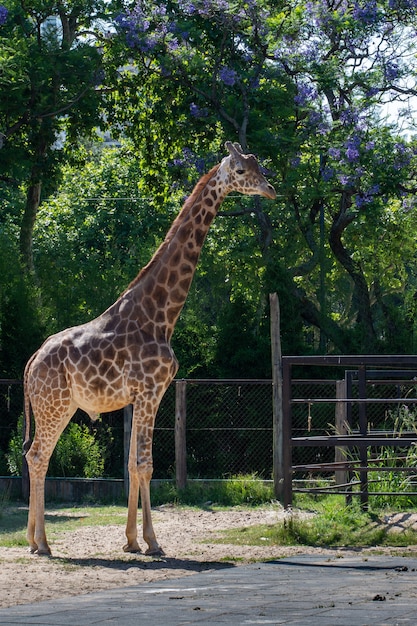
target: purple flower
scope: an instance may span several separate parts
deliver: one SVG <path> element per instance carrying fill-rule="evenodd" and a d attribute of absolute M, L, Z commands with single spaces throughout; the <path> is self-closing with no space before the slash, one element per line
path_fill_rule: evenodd
<path fill-rule="evenodd" d="M 389 0 L 389 6 L 391 9 L 398 10 L 405 10 L 410 8 L 413 9 L 417 8 L 417 0 Z"/>
<path fill-rule="evenodd" d="M 320 112 L 316 111 L 312 110 L 314 111 L 309 111 L 308 118 L 308 123 L 310 126 L 317 127 L 321 127 L 322 121 L 322 116 Z"/>
<path fill-rule="evenodd" d="M 371 24 L 375 23 L 378 19 L 379 13 L 377 5 L 376 0 L 368 0 L 368 2 L 363 2 L 360 4 L 356 2 L 353 9 L 353 15 L 354 19 L 367 24 Z"/>
<path fill-rule="evenodd" d="M 230 68 L 224 66 L 220 69 L 219 73 L 219 77 L 221 81 L 225 84 L 229 86 L 233 86 L 236 83 L 237 79 L 237 75 L 236 71 Z"/>
<path fill-rule="evenodd" d="M 201 108 L 196 104 L 191 102 L 190 107 L 190 113 L 193 117 L 198 118 L 208 117 L 207 116 L 209 111 L 205 108 Z"/>
<path fill-rule="evenodd" d="M 340 121 L 344 124 L 348 125 L 349 124 L 357 124 L 359 119 L 358 113 L 355 110 L 347 108 L 343 110 L 342 110 L 340 114 Z"/>
<path fill-rule="evenodd" d="M 408 151 L 407 150 L 406 146 L 402 143 L 397 142 L 396 144 L 395 142 L 395 146 L 394 146 L 398 153 L 403 154 L 404 154 Z"/>
<path fill-rule="evenodd" d="M 300 106 L 304 106 L 307 102 L 307 101 L 311 101 L 317 99 L 318 95 L 314 85 L 304 84 L 303 83 L 298 85 L 297 94 L 294 98 L 295 103 Z"/>
<path fill-rule="evenodd" d="M 7 8 L 2 5 L 0 5 L 0 25 L 2 25 L 6 22 L 8 14 L 8 12 Z"/>
<path fill-rule="evenodd" d="M 354 162 L 358 160 L 360 154 L 359 149 L 361 143 L 361 139 L 359 135 L 355 134 L 348 138 L 345 144 L 346 150 L 346 157 L 349 162 Z"/>
<path fill-rule="evenodd" d="M 335 159 L 339 159 L 340 157 L 340 149 L 338 148 L 329 148 L 328 151 L 329 156 L 330 156 Z"/>
<path fill-rule="evenodd" d="M 365 148 L 367 151 L 372 150 L 375 148 L 375 141 L 371 140 L 365 144 Z"/>
<path fill-rule="evenodd" d="M 346 153 L 346 157 L 348 161 L 352 162 L 356 161 L 359 157 L 359 152 L 355 147 L 351 146 L 347 148 Z"/>
<path fill-rule="evenodd" d="M 355 199 L 355 203 L 358 208 L 360 208 L 367 204 L 369 204 L 373 201 L 375 194 L 379 193 L 380 187 L 377 183 L 367 190 L 356 195 Z"/>
<path fill-rule="evenodd" d="M 400 74 L 400 69 L 397 63 L 391 62 L 387 62 L 384 68 L 384 72 L 385 78 L 387 82 L 391 82 L 398 78 Z"/>
<path fill-rule="evenodd" d="M 321 174 L 323 181 L 327 182 L 331 180 L 333 178 L 334 174 L 334 169 L 330 167 L 325 167 L 321 170 Z"/>
<path fill-rule="evenodd" d="M 174 38 L 168 41 L 168 47 L 171 51 L 175 51 L 178 50 L 179 46 L 178 40 L 175 38 Z"/>
<path fill-rule="evenodd" d="M 195 5 L 193 2 L 189 2 L 185 0 L 186 1 L 180 1 L 179 6 L 183 11 L 186 15 L 193 15 L 197 10 Z"/>
<path fill-rule="evenodd" d="M 350 181 L 349 176 L 345 174 L 339 174 L 338 177 L 339 182 L 344 186 L 348 185 Z"/>

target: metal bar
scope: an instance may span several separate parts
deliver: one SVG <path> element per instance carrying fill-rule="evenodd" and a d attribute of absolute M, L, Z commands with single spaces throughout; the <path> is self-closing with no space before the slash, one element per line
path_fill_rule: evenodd
<path fill-rule="evenodd" d="M 417 398 L 406 398 L 402 397 L 390 398 L 361 398 L 292 398 L 291 404 L 316 403 L 348 403 L 375 404 L 398 403 L 404 405 L 417 403 Z"/>
<path fill-rule="evenodd" d="M 341 445 L 345 445 L 351 447 L 355 447 L 360 445 L 373 446 L 385 445 L 386 446 L 407 446 L 417 442 L 417 435 L 412 438 L 408 437 L 397 438 L 391 437 L 379 437 L 357 436 L 346 436 L 300 437 L 292 438 L 292 445 L 297 447 L 312 446 L 329 446 L 329 447 Z"/>
<path fill-rule="evenodd" d="M 283 425 L 283 469 L 284 473 L 283 500 L 284 509 L 292 505 L 292 476 L 291 472 L 292 460 L 292 446 L 291 441 L 292 437 L 291 390 L 292 390 L 291 379 L 292 371 L 290 362 L 285 362 L 282 358 L 283 374 L 283 412 L 284 416 Z"/>
<path fill-rule="evenodd" d="M 286 361 L 292 365 L 315 365 L 352 366 L 369 365 L 391 367 L 392 370 L 397 365 L 405 365 L 417 367 L 417 355 L 308 355 L 306 356 L 284 356 L 282 361 Z"/>
<path fill-rule="evenodd" d="M 360 400 L 358 409 L 359 415 L 359 428 L 360 434 L 364 438 L 367 434 L 368 429 L 366 404 L 362 401 L 366 399 L 366 364 L 361 364 L 358 369 L 358 393 Z M 367 509 L 368 505 L 368 497 L 367 493 L 368 489 L 368 477 L 366 471 L 361 470 L 359 473 L 360 477 L 362 495 L 361 496 L 361 504 L 362 508 Z M 368 455 L 367 446 L 361 442 L 359 445 L 359 457 L 361 461 L 361 465 L 365 467 L 367 466 L 367 457 Z"/>
<path fill-rule="evenodd" d="M 417 496 L 417 492 L 403 491 L 405 492 L 388 492 L 378 491 L 376 492 L 368 491 L 368 497 L 377 496 Z M 360 496 L 363 494 L 359 491 L 340 491 L 332 491 L 331 493 L 335 495 Z M 313 490 L 310 488 L 298 488 L 294 487 L 293 490 L 294 493 L 309 493 Z M 314 494 L 321 493 L 329 493 L 329 491 L 317 489 L 318 490 L 314 490 Z"/>
<path fill-rule="evenodd" d="M 379 472 L 389 471 L 408 472 L 417 474 L 417 468 L 406 467 L 388 466 L 381 466 L 383 467 L 375 466 L 371 467 L 367 466 L 361 466 L 353 467 L 349 465 L 344 466 L 336 469 L 350 469 L 354 471 Z M 332 468 L 327 466 L 292 466 L 292 472 L 295 473 L 302 470 L 312 472 L 316 471 L 321 472 L 334 472 L 336 468 Z"/>
<path fill-rule="evenodd" d="M 326 468 L 335 469 L 344 469 L 347 467 L 351 467 L 355 470 L 360 462 L 359 460 L 343 460 L 345 461 L 333 462 L 313 463 L 309 463 L 294 465 L 293 468 L 302 469 Z M 386 461 L 386 459 L 368 459 L 368 465 L 371 463 L 375 464 L 378 463 L 382 463 Z M 389 460 L 399 460 L 403 461 L 406 460 L 406 457 L 394 456 Z M 417 472 L 417 467 L 412 468 Z M 380 467 L 378 464 L 376 467 Z"/>
<path fill-rule="evenodd" d="M 196 384 L 219 385 L 227 384 L 232 385 L 257 384 L 272 385 L 272 379 L 175 379 L 173 382 L 175 383 L 181 380 L 189 384 Z"/>

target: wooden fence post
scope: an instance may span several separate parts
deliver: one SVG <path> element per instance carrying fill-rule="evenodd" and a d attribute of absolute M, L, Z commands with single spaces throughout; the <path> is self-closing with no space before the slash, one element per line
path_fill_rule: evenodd
<path fill-rule="evenodd" d="M 181 489 L 185 488 L 187 480 L 186 453 L 186 380 L 176 380 L 175 421 L 175 453 L 176 475 L 176 482 L 177 488 Z"/>
<path fill-rule="evenodd" d="M 123 412 L 124 418 L 124 487 L 126 498 L 128 498 L 129 490 L 129 475 L 128 466 L 132 426 L 133 408 L 132 403 L 125 407 Z"/>
<path fill-rule="evenodd" d="M 279 302 L 277 293 L 272 293 L 270 296 L 271 338 L 272 377 L 273 411 L 273 477 L 275 497 L 283 504 L 284 498 L 285 459 L 284 450 L 284 428 L 283 397 L 282 354 L 281 349 L 280 326 L 280 315 Z"/>
<path fill-rule="evenodd" d="M 347 408 L 345 402 L 336 402 L 335 411 L 335 435 L 348 435 L 347 420 Z M 338 380 L 336 383 L 336 399 L 339 400 L 347 397 L 346 384 L 345 380 Z M 347 470 L 335 470 L 335 481 L 336 485 L 345 485 L 348 481 L 348 474 Z M 335 463 L 346 461 L 347 455 L 347 447 L 335 447 Z"/>

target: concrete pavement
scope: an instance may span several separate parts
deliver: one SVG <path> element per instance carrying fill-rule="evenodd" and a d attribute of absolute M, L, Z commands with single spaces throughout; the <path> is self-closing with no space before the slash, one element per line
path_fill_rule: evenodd
<path fill-rule="evenodd" d="M 178 626 L 189 624 L 287 624 L 293 626 L 372 626 L 417 625 L 417 559 L 405 557 L 361 556 L 337 558 L 300 555 L 289 558 L 244 566 L 225 565 L 224 569 L 180 578 L 105 591 L 29 605 L 22 605 L 0 610 L 0 625 L 26 625 L 71 626 L 160 624 Z"/>

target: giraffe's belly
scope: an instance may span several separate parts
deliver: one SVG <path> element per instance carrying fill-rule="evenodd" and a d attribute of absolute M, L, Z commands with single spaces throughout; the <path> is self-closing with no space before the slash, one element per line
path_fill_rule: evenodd
<path fill-rule="evenodd" d="M 126 406 L 133 401 L 133 395 L 131 391 L 124 386 L 118 388 L 108 383 L 108 381 L 101 380 L 101 382 L 94 379 L 83 385 L 79 385 L 75 384 L 71 385 L 71 394 L 73 402 L 80 408 L 90 414 L 106 412 L 117 410 Z"/>

